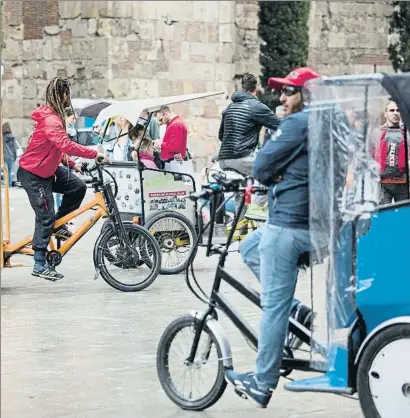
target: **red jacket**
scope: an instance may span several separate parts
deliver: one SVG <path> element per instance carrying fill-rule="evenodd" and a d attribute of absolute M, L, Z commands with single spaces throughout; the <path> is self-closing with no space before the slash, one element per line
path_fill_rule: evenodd
<path fill-rule="evenodd" d="M 42 105 L 35 110 L 31 116 L 36 123 L 33 133 L 26 149 L 19 161 L 19 166 L 28 171 L 42 178 L 48 178 L 54 175 L 59 165 L 63 160 L 64 154 L 91 159 L 97 157 L 97 151 L 87 147 L 82 146 L 72 141 L 67 134 L 63 124 L 59 117 L 49 105 Z M 71 168 L 75 163 L 69 158 L 67 163 Z"/>
<path fill-rule="evenodd" d="M 186 127 L 184 123 L 180 117 L 176 116 L 168 123 L 163 139 L 161 147 L 161 151 L 160 156 L 161 160 L 166 161 L 171 159 L 177 154 L 181 154 L 184 159 L 186 155 L 187 141 L 188 132 Z"/>

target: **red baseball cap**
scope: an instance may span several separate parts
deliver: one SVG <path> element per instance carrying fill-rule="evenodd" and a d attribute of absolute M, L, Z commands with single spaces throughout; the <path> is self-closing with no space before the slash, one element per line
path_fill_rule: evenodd
<path fill-rule="evenodd" d="M 307 81 L 320 77 L 318 73 L 307 67 L 295 68 L 292 72 L 291 72 L 284 78 L 274 78 L 272 77 L 268 79 L 268 86 L 274 90 L 280 90 L 284 86 L 303 87 Z"/>

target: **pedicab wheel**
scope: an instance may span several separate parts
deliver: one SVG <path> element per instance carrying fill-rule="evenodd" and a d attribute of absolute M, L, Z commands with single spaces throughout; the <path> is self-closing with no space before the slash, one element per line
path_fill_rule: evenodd
<path fill-rule="evenodd" d="M 197 239 L 197 235 L 194 227 L 189 219 L 181 213 L 173 211 L 163 211 L 155 214 L 147 220 L 144 226 L 156 239 L 160 247 L 162 255 L 162 261 L 160 270 L 160 274 L 167 275 L 177 274 L 185 270 L 190 256 L 194 250 L 194 245 Z"/>
<path fill-rule="evenodd" d="M 162 336 L 158 345 L 157 356 L 157 373 L 163 389 L 172 402 L 184 410 L 201 411 L 210 407 L 218 401 L 224 392 L 227 384 L 224 377 L 225 369 L 223 363 L 221 347 L 212 331 L 206 326 L 202 332 L 198 346 L 195 360 L 192 364 L 187 362 L 195 335 L 196 319 L 190 315 L 186 315 L 175 320 L 167 327 Z M 201 372 L 211 375 L 209 382 L 204 375 L 201 379 Z M 201 388 L 205 388 L 205 393 L 199 395 Z M 180 385 L 175 381 L 179 377 Z"/>
<path fill-rule="evenodd" d="M 368 344 L 364 351 L 359 363 L 357 375 L 357 385 L 360 404 L 365 418 L 397 418 L 410 417 L 410 363 L 409 359 L 410 347 L 410 324 L 397 324 L 380 331 Z"/>
<path fill-rule="evenodd" d="M 131 292 L 140 291 L 151 285 L 158 275 L 161 263 L 161 254 L 159 246 L 156 240 L 146 229 L 141 226 L 130 223 L 124 223 L 125 231 L 129 239 L 130 245 L 128 246 L 121 240 L 114 228 L 107 228 L 105 232 L 99 237 L 95 245 L 94 254 L 94 262 L 96 269 L 98 269 L 103 279 L 111 286 L 118 290 L 125 292 Z M 119 276 L 124 276 L 124 279 L 119 280 Z"/>

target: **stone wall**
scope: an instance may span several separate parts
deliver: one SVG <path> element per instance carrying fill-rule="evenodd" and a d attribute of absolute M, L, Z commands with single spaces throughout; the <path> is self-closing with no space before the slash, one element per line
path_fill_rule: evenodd
<path fill-rule="evenodd" d="M 196 92 L 223 90 L 226 94 L 210 99 L 175 105 L 175 111 L 185 118 L 189 127 L 189 143 L 201 167 L 208 156 L 215 152 L 218 146 L 217 136 L 221 111 L 228 104 L 231 93 L 236 89 L 241 75 L 247 71 L 259 74 L 258 2 L 254 0 L 221 1 L 95 1 L 6 0 L 2 2 L 3 44 L 2 59 L 5 70 L 2 89 L 4 119 L 12 119 L 13 129 L 23 143 L 33 127 L 29 116 L 38 103 L 43 103 L 45 88 L 49 79 L 56 75 L 67 76 L 72 80 L 73 97 L 129 99 L 185 94 Z M 377 64 L 377 70 L 391 70 L 387 56 L 388 19 L 393 8 L 387 2 L 328 2 L 312 1 L 311 5 L 309 65 L 326 75 L 373 72 L 373 64 Z"/>
<path fill-rule="evenodd" d="M 391 72 L 392 68 L 387 53 L 388 33 L 389 21 L 393 10 L 391 2 L 365 1 L 341 1 L 337 2 L 321 1 L 312 1 L 309 24 L 310 32 L 309 64 L 321 74 L 330 76 L 335 75 L 371 73 L 375 71 L 384 71 Z"/>
<path fill-rule="evenodd" d="M 174 110 L 187 120 L 189 128 L 189 141 L 195 155 L 203 159 L 216 151 L 220 115 L 235 87 L 234 78 L 249 70 L 258 72 L 259 40 L 257 34 L 257 16 L 258 6 L 256 1 L 217 1 L 213 2 L 187 1 L 66 1 L 8 0 L 3 3 L 3 50 L 2 55 L 5 71 L 2 88 L 4 118 L 11 118 L 15 132 L 24 140 L 33 127 L 29 115 L 39 102 L 43 102 L 45 88 L 50 78 L 57 75 L 66 76 L 72 80 L 73 97 L 131 99 L 224 90 L 226 94 L 207 100 L 195 101 L 174 106 Z"/>

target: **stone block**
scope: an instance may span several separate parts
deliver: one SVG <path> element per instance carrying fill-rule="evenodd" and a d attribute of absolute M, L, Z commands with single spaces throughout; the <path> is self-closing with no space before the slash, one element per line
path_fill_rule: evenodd
<path fill-rule="evenodd" d="M 220 116 L 219 110 L 216 104 L 214 98 L 213 100 L 209 99 L 210 100 L 205 100 L 203 106 L 203 116 L 206 118 L 219 118 Z"/>
<path fill-rule="evenodd" d="M 159 96 L 164 96 L 164 97 L 173 95 L 172 94 L 172 84 L 168 77 L 164 79 L 159 79 L 158 82 L 158 88 Z"/>
<path fill-rule="evenodd" d="M 328 45 L 329 48 L 340 48 L 349 47 L 349 37 L 346 37 L 344 33 L 342 32 L 329 32 Z"/>
<path fill-rule="evenodd" d="M 4 36 L 4 39 L 9 38 L 14 40 L 21 41 L 24 39 L 24 29 L 23 25 L 17 25 L 15 26 L 9 26 L 7 27 L 8 31 L 8 36 Z"/>
<path fill-rule="evenodd" d="M 77 18 L 79 19 L 67 20 L 64 25 L 65 29 L 70 30 L 73 38 L 83 38 L 88 36 L 88 23 L 87 19 L 85 19 Z"/>
<path fill-rule="evenodd" d="M 184 40 L 190 42 L 202 42 L 207 40 L 207 35 L 206 35 L 206 39 L 204 39 L 205 34 L 208 34 L 207 33 L 207 28 L 205 24 L 201 23 L 194 23 L 190 22 L 192 23 L 186 23 L 184 26 L 184 31 L 183 29 L 184 36 Z"/>
<path fill-rule="evenodd" d="M 157 3 L 163 3 L 161 2 L 155 2 L 155 3 L 148 1 L 134 1 L 133 4 L 133 16 L 135 19 L 148 20 L 156 20 L 157 12 L 157 6 L 156 8 Z"/>
<path fill-rule="evenodd" d="M 51 42 L 52 46 L 51 55 L 52 60 L 64 60 L 64 61 L 73 59 L 72 58 L 72 46 L 68 44 L 63 43 L 60 41 L 62 40 L 57 37 L 53 37 L 52 39 L 51 37 Z"/>
<path fill-rule="evenodd" d="M 132 18 L 134 9 L 133 8 L 133 1 L 107 1 L 104 8 L 103 6 L 100 10 L 100 17 L 113 18 Z"/>
<path fill-rule="evenodd" d="M 93 39 L 94 44 L 93 55 L 94 53 L 93 59 L 97 58 L 97 57 L 101 59 L 108 59 L 109 48 L 111 47 L 111 39 L 104 38 L 100 37 L 97 37 Z"/>
<path fill-rule="evenodd" d="M 219 41 L 222 42 L 234 42 L 236 33 L 235 32 L 235 25 L 232 23 L 224 23 L 219 25 Z"/>
<path fill-rule="evenodd" d="M 1 55 L 2 55 L 2 59 L 6 61 L 17 61 L 21 60 L 23 56 L 22 45 L 23 43 L 28 41 L 18 41 L 11 39 L 4 39 L 3 42 L 4 48 L 2 48 Z"/>
<path fill-rule="evenodd" d="M 217 138 L 220 126 L 220 122 L 221 122 L 219 118 L 208 118 L 210 119 L 206 119 L 206 129 L 204 133 L 208 136 L 211 137 Z"/>
<path fill-rule="evenodd" d="M 37 88 L 35 80 L 31 79 L 23 79 L 22 82 L 22 92 L 23 90 L 22 98 L 25 99 L 35 99 L 37 96 Z"/>
<path fill-rule="evenodd" d="M 235 73 L 235 64 L 219 63 L 215 64 L 215 80 L 218 81 L 229 81 L 233 80 Z"/>
<path fill-rule="evenodd" d="M 74 19 L 80 16 L 82 11 L 82 7 L 81 3 L 87 3 L 87 1 L 84 2 L 80 1 L 59 1 L 58 3 L 59 11 L 59 15 L 61 19 Z"/>
<path fill-rule="evenodd" d="M 18 62 L 16 62 L 12 64 L 10 68 L 11 73 L 11 77 L 14 79 L 22 79 L 23 77 L 23 67 L 22 63 Z"/>
<path fill-rule="evenodd" d="M 213 80 L 215 72 L 214 64 L 210 63 L 196 63 L 181 61 L 171 61 L 169 64 L 169 69 L 172 79 L 179 80 Z"/>
<path fill-rule="evenodd" d="M 188 101 L 189 109 L 189 113 L 190 117 L 194 116 L 198 117 L 202 117 L 204 113 L 204 109 L 203 102 L 202 100 L 193 100 L 189 102 Z"/>
<path fill-rule="evenodd" d="M 40 99 L 45 100 L 47 86 L 48 86 L 50 80 L 35 80 L 37 92 L 37 99 Z"/>
<path fill-rule="evenodd" d="M 193 87 L 192 93 L 202 93 L 209 92 L 213 90 L 214 90 L 214 85 L 213 81 L 199 81 L 197 80 L 192 82 L 192 89 Z"/>
<path fill-rule="evenodd" d="M 101 19 L 97 20 L 97 35 L 100 37 L 111 37 L 114 31 L 115 20 L 111 19 L 105 18 L 107 19 Z"/>
<path fill-rule="evenodd" d="M 145 6 L 140 6 L 146 8 L 151 8 L 155 10 L 155 20 L 159 20 L 163 21 L 167 18 L 175 21 L 182 22 L 193 22 L 193 9 L 194 1 L 158 1 L 154 2 L 150 1 L 140 2 L 145 4 Z"/>
<path fill-rule="evenodd" d="M 180 42 L 185 39 L 185 35 L 184 31 L 186 26 L 181 22 L 176 23 L 172 25 L 168 25 L 164 23 L 163 19 L 159 20 L 155 21 L 155 39 L 170 40 L 168 41 Z"/>
<path fill-rule="evenodd" d="M 163 50 L 165 59 L 170 60 L 181 60 L 182 53 L 181 49 L 181 45 L 182 44 L 171 41 L 159 41 L 157 45 L 156 50 L 160 50 L 162 46 Z"/>
<path fill-rule="evenodd" d="M 2 99 L 6 100 L 7 99 L 12 99 L 21 100 L 22 98 L 22 81 L 20 80 L 15 80 L 11 79 L 9 80 L 2 80 Z"/>
<path fill-rule="evenodd" d="M 2 112 L 3 118 L 21 118 L 23 117 L 23 103 L 21 99 L 22 98 L 16 99 L 4 99 L 3 97 L 2 104 Z M 17 124 L 17 123 L 15 119 L 13 119 L 12 124 L 13 122 L 13 134 L 18 135 L 18 131 L 14 128 Z M 2 89 L 2 96 L 4 96 L 3 91 Z"/>
<path fill-rule="evenodd" d="M 73 39 L 72 42 L 72 56 L 71 54 L 72 59 L 80 59 L 89 60 L 94 58 L 95 45 L 93 39 Z"/>
<path fill-rule="evenodd" d="M 155 73 L 157 72 L 156 62 L 154 61 L 147 61 L 145 62 L 137 62 L 136 65 L 134 78 L 139 78 L 146 79 L 153 78 Z"/>
<path fill-rule="evenodd" d="M 22 66 L 23 78 L 26 79 L 31 79 L 42 78 L 47 64 L 43 61 L 25 61 Z"/>
<path fill-rule="evenodd" d="M 235 1 L 220 1 L 219 4 L 219 23 L 235 23 Z"/>
<path fill-rule="evenodd" d="M 189 59 L 193 62 L 215 62 L 218 45 L 217 43 L 210 43 L 190 42 L 189 45 L 189 49 L 190 55 Z"/>
<path fill-rule="evenodd" d="M 14 26 L 20 26 L 23 21 L 23 1 L 15 0 L 4 1 L 2 6 L 4 11 L 4 17 L 7 22 L 7 25 Z"/>
<path fill-rule="evenodd" d="M 159 96 L 159 85 L 158 80 L 152 79 L 134 79 L 136 78 L 130 80 L 130 87 L 129 96 L 131 99 L 150 98 Z"/>
<path fill-rule="evenodd" d="M 43 58 L 43 41 L 41 40 L 24 40 L 22 43 L 22 59 L 23 61 L 27 61 L 42 60 Z"/>
<path fill-rule="evenodd" d="M 45 26 L 44 29 L 44 33 L 47 35 L 54 36 L 59 34 L 60 32 L 60 27 L 57 25 L 54 25 L 50 26 Z"/>
<path fill-rule="evenodd" d="M 39 102 L 39 100 L 37 99 L 25 99 L 21 101 L 22 109 L 22 116 L 25 117 L 30 117 L 31 115 L 37 107 L 37 105 Z"/>
<path fill-rule="evenodd" d="M 132 28 L 133 32 L 137 33 L 139 39 L 155 39 L 156 33 L 156 28 L 155 24 L 157 24 L 153 21 L 134 21 L 133 24 Z"/>
<path fill-rule="evenodd" d="M 95 36 L 97 33 L 98 26 L 97 24 L 97 20 L 92 18 L 89 18 L 87 22 L 87 31 L 88 35 L 93 36 Z"/>
<path fill-rule="evenodd" d="M 172 111 L 177 115 L 178 115 L 184 120 L 188 118 L 189 114 L 189 106 L 187 102 L 183 102 L 181 103 L 177 103 L 170 106 Z M 189 131 L 188 134 L 189 136 Z"/>
<path fill-rule="evenodd" d="M 193 1 L 193 21 L 196 22 L 210 22 L 210 23 L 219 21 L 219 2 L 207 1 Z"/>
<path fill-rule="evenodd" d="M 219 63 L 231 63 L 234 61 L 235 53 L 235 45 L 232 43 L 221 43 L 217 45 L 216 58 L 216 62 Z"/>
<path fill-rule="evenodd" d="M 111 92 L 115 100 L 116 99 L 126 99 L 131 98 L 130 93 L 130 88 L 131 86 L 130 79 L 124 79 L 114 78 L 110 80 L 109 80 L 108 84 L 108 88 Z M 101 81 L 107 85 L 107 81 L 97 80 L 91 80 L 91 83 L 93 83 L 97 86 L 96 81 Z"/>
<path fill-rule="evenodd" d="M 205 39 L 207 42 L 214 43 L 218 43 L 220 40 L 220 31 L 219 24 L 215 23 L 207 23 L 206 26 L 206 33 L 207 35 Z M 223 42 L 222 39 L 221 42 Z"/>
<path fill-rule="evenodd" d="M 64 45 L 71 45 L 72 43 L 72 35 L 71 30 L 63 30 L 62 32 L 61 30 L 60 36 L 61 44 Z"/>
<path fill-rule="evenodd" d="M 100 14 L 100 9 L 104 7 L 106 2 L 104 1 L 94 1 L 89 0 L 85 1 L 81 1 L 81 17 L 86 19 L 93 18 L 98 18 Z"/>

